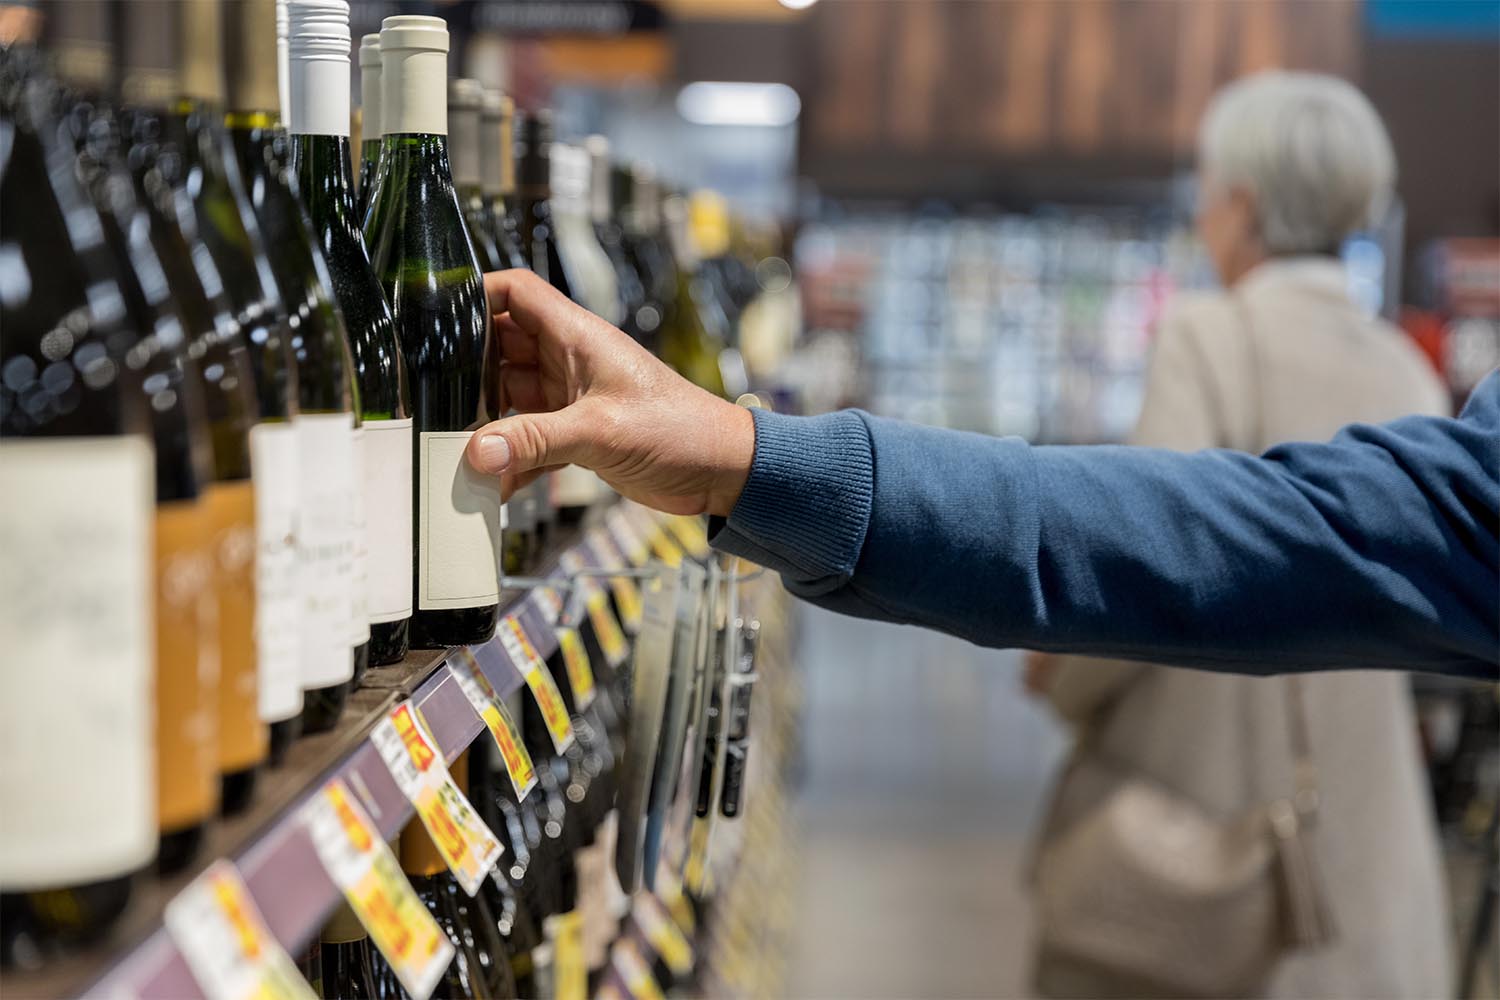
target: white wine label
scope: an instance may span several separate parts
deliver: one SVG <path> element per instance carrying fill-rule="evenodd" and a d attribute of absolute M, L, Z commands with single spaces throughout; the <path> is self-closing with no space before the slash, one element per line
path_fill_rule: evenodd
<path fill-rule="evenodd" d="M 399 787 L 412 805 L 456 881 L 472 898 L 503 852 L 502 846 L 452 779 L 442 755 L 417 710 L 409 701 L 398 706 L 371 731 L 370 738 Z"/>
<path fill-rule="evenodd" d="M 271 933 L 236 867 L 228 861 L 218 860 L 167 905 L 163 919 L 168 932 L 208 1000 L 313 1000 L 316 996 L 276 937 Z"/>
<path fill-rule="evenodd" d="M 410 618 L 413 606 L 412 565 L 412 418 L 397 420 L 368 420 L 363 426 L 363 490 L 368 548 L 367 597 L 370 623 L 385 623 Z"/>
<path fill-rule="evenodd" d="M 429 997 L 453 958 L 454 947 L 402 874 L 399 863 L 348 786 L 341 779 L 334 779 L 306 804 L 301 814 L 322 864 L 410 996 L 422 1000 Z"/>
<path fill-rule="evenodd" d="M 263 721 L 276 722 L 294 717 L 303 709 L 300 673 L 300 601 L 297 589 L 297 561 L 296 538 L 300 476 L 297 455 L 297 434 L 290 423 L 258 423 L 249 432 L 256 511 L 256 634 L 260 716 Z"/>
<path fill-rule="evenodd" d="M 449 661 L 450 670 L 465 696 L 490 731 L 500 753 L 518 800 L 523 800 L 537 782 L 535 767 L 509 709 L 493 687 L 471 651 L 467 647 L 458 649 Z"/>
<path fill-rule="evenodd" d="M 420 526 L 416 556 L 418 563 L 417 609 L 430 610 L 482 607 L 499 602 L 502 503 L 499 479 L 478 473 L 464 460 L 464 450 L 473 432 L 423 432 L 420 436 L 418 519 Z"/>
<path fill-rule="evenodd" d="M 73 437 L 0 441 L 0 635 L 5 636 L 7 664 L 6 723 L 0 731 L 0 880 L 7 891 L 84 883 L 124 875 L 148 864 L 155 850 L 153 575 L 154 450 L 146 436 Z M 88 762 L 59 779 L 60 761 Z"/>
<path fill-rule="evenodd" d="M 350 591 L 350 642 L 355 646 L 369 641 L 371 621 L 368 608 L 369 566 L 368 512 L 366 499 L 364 465 L 366 448 L 364 427 L 356 426 L 353 431 L 354 488 L 350 492 L 351 499 L 350 512 L 353 531 L 353 554 L 352 558 L 354 585 Z"/>
<path fill-rule="evenodd" d="M 304 691 L 346 682 L 354 676 L 349 624 L 354 584 L 354 527 L 351 515 L 355 485 L 353 418 L 352 413 L 301 414 L 292 421 L 297 432 L 300 494 L 297 535 L 298 588 L 301 612 L 300 671 Z"/>

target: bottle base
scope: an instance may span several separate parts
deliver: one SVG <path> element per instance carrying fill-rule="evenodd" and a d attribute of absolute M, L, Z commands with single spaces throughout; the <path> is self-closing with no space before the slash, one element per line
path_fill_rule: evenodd
<path fill-rule="evenodd" d="M 273 722 L 269 726 L 269 747 L 268 760 L 273 767 L 279 767 L 284 761 L 292 745 L 302 733 L 300 714 L 287 719 Z"/>
<path fill-rule="evenodd" d="M 498 605 L 436 611 L 418 611 L 411 617 L 410 644 L 412 648 L 441 648 L 464 645 L 476 645 L 489 641 L 494 635 L 498 618 Z"/>
<path fill-rule="evenodd" d="M 353 648 L 353 676 L 349 686 L 351 691 L 358 689 L 369 665 L 369 653 L 370 645 L 368 640 Z"/>
<path fill-rule="evenodd" d="M 181 871 L 191 864 L 201 850 L 205 834 L 205 825 L 200 823 L 181 829 L 162 833 L 159 842 L 156 870 L 159 875 L 170 875 Z"/>
<path fill-rule="evenodd" d="M 123 876 L 66 888 L 0 893 L 0 967 L 37 968 L 56 951 L 65 951 L 90 945 L 103 938 L 125 912 L 133 889 L 134 875 Z"/>
<path fill-rule="evenodd" d="M 253 799 L 259 771 L 258 764 L 236 771 L 226 772 L 221 775 L 221 795 L 220 814 L 224 816 L 235 815 L 245 810 Z"/>
<path fill-rule="evenodd" d="M 396 663 L 405 657 L 409 648 L 410 618 L 397 621 L 372 625 L 368 656 L 370 666 L 381 666 Z"/>
<path fill-rule="evenodd" d="M 347 701 L 353 681 L 346 681 L 341 683 L 321 688 L 305 690 L 303 709 L 301 719 L 303 735 L 325 732 L 333 728 L 339 720 Z"/>

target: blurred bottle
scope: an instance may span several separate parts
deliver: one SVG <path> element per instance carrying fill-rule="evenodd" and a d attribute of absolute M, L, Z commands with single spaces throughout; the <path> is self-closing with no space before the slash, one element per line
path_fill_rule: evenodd
<path fill-rule="evenodd" d="M 514 104 L 510 98 L 496 91 L 486 91 L 482 98 L 480 125 L 481 188 L 483 199 L 483 221 L 498 250 L 498 264 L 504 268 L 529 268 L 509 207 L 516 195 L 516 178 L 514 154 Z"/>
<path fill-rule="evenodd" d="M 721 366 L 721 357 L 728 348 L 728 322 L 710 284 L 705 279 L 700 270 L 701 258 L 690 229 L 687 202 L 681 195 L 673 193 L 663 199 L 661 211 L 677 272 L 677 283 L 671 320 L 662 335 L 661 358 L 681 374 L 701 387 L 722 397 L 729 393 Z"/>
<path fill-rule="evenodd" d="M 587 199 L 589 218 L 596 239 L 613 268 L 620 307 L 618 325 L 635 339 L 642 340 L 642 335 L 638 324 L 647 301 L 644 283 L 624 244 L 623 228 L 614 205 L 614 185 L 609 142 L 603 135 L 592 135 L 586 141 L 585 147 L 589 160 Z"/>
<path fill-rule="evenodd" d="M 417 895 L 447 935 L 455 950 L 454 957 L 434 991 L 433 998 L 508 998 L 516 996 L 516 985 L 511 969 L 510 958 L 499 935 L 498 923 L 482 892 L 470 898 L 450 872 L 419 818 L 411 819 L 400 838 L 400 863 Z M 451 775 L 460 788 L 468 786 L 466 753 L 450 764 Z"/>
<path fill-rule="evenodd" d="M 332 279 L 332 290 L 343 317 L 353 364 L 360 419 L 356 432 L 356 485 L 350 510 L 357 533 L 355 566 L 356 598 L 352 606 L 351 642 L 368 643 L 368 661 L 381 665 L 396 662 L 407 654 L 412 606 L 411 474 L 412 428 L 404 362 L 397 345 L 394 319 L 368 258 L 354 208 L 349 140 L 348 5 L 344 0 L 299 0 L 291 9 L 290 39 L 291 137 L 301 195 Z M 356 684 L 360 672 L 356 656 Z"/>
<path fill-rule="evenodd" d="M 276 9 L 271 0 L 230 0 L 228 24 L 231 108 L 226 118 L 262 232 L 271 273 L 293 320 L 291 345 L 296 365 L 297 406 L 294 420 L 299 490 L 297 533 L 298 592 L 301 599 L 299 659 L 304 697 L 302 724 L 307 733 L 331 729 L 342 714 L 357 668 L 368 655 L 367 643 L 351 644 L 350 620 L 355 588 L 355 531 L 349 515 L 355 503 L 357 400 L 351 377 L 352 365 L 343 321 L 330 296 L 332 284 L 324 257 L 311 238 L 290 167 L 289 140 L 276 118 L 277 95 L 270 90 L 271 40 L 276 39 Z"/>
<path fill-rule="evenodd" d="M 42 71 L 34 49 L 18 45 L 0 52 L 0 125 L 9 141 L 0 164 L 0 244 L 10 291 L 0 301 L 0 578 L 13 584 L 0 604 L 0 623 L 14 664 L 43 664 L 7 694 L 12 740 L 0 763 L 0 963 L 35 966 L 57 947 L 86 944 L 103 936 L 127 908 L 134 874 L 149 866 L 156 849 L 152 560 L 153 448 L 151 418 L 140 371 L 125 362 L 135 337 L 97 212 L 74 174 L 75 152 L 58 132 L 56 86 Z M 58 781 L 58 761 L 87 761 Z"/>
<path fill-rule="evenodd" d="M 374 195 L 374 190 L 379 172 L 379 157 L 382 136 L 381 105 L 381 57 L 378 33 L 367 33 L 360 38 L 359 57 L 361 107 L 361 143 L 357 193 L 357 217 L 361 229 Z"/>
<path fill-rule="evenodd" d="M 534 813 L 523 809 L 516 798 L 514 788 L 493 744 L 483 734 L 469 749 L 470 782 L 467 795 L 482 819 L 503 841 L 505 852 L 481 889 L 494 916 L 509 959 L 517 997 L 536 997 L 533 950 L 543 943 L 538 928 L 536 873 L 532 865 L 532 851 L 542 835 Z"/>
<path fill-rule="evenodd" d="M 296 378 L 287 314 L 263 250 L 259 226 L 241 181 L 238 164 L 223 126 L 225 89 L 222 54 L 222 10 L 219 0 L 177 0 L 172 6 L 182 58 L 181 91 L 168 124 L 181 163 L 184 229 L 191 228 L 205 253 L 192 254 L 206 288 L 217 275 L 230 306 L 240 346 L 247 348 L 258 421 L 249 432 L 255 516 L 255 644 L 259 718 L 269 726 L 270 761 L 279 763 L 301 729 L 302 700 L 298 656 L 300 606 L 296 590 L 294 545 L 298 496 L 295 444 L 290 419 L 296 408 Z M 220 378 L 236 377 L 237 368 L 226 364 Z M 216 403 L 209 397 L 211 423 Z"/>
<path fill-rule="evenodd" d="M 158 869 L 176 872 L 197 856 L 207 823 L 218 809 L 220 788 L 214 732 L 218 682 L 217 605 L 213 585 L 213 527 L 203 493 L 212 478 L 212 456 L 205 421 L 200 379 L 187 352 L 187 335 L 173 301 L 167 274 L 150 239 L 150 219 L 124 163 L 118 121 L 106 90 L 114 68 L 109 5 L 83 2 L 60 4 L 49 9 L 48 34 L 69 91 L 63 98 L 62 126 L 76 144 L 77 170 L 99 213 L 106 245 L 113 256 L 129 321 L 138 336 L 125 360 L 140 371 L 151 410 L 156 457 L 156 496 L 157 788 L 160 835 Z"/>
<path fill-rule="evenodd" d="M 352 909 L 346 903 L 341 903 L 320 933 L 318 948 L 318 979 L 310 982 L 317 996 L 347 1000 L 377 1000 L 381 997 L 376 972 L 378 955 L 365 929 Z"/>
<path fill-rule="evenodd" d="M 612 178 L 623 247 L 642 284 L 642 301 L 636 312 L 633 325 L 642 343 L 655 353 L 660 354 L 662 329 L 671 321 L 675 307 L 677 281 L 676 268 L 662 231 L 659 187 L 649 167 L 642 163 L 628 168 L 614 167 Z"/>
<path fill-rule="evenodd" d="M 449 149 L 453 180 L 467 231 L 482 270 L 487 272 L 503 268 L 498 248 L 486 223 L 485 204 L 481 183 L 481 135 L 480 118 L 484 92 L 480 84 L 473 79 L 454 79 L 448 85 L 449 131 Z"/>
<path fill-rule="evenodd" d="M 171 126 L 170 103 L 184 92 L 179 69 L 183 64 L 175 5 L 171 0 L 142 0 L 114 8 L 121 20 L 123 117 L 128 145 L 124 159 L 130 165 L 149 228 L 150 241 L 161 259 L 172 298 L 189 336 L 190 374 L 200 382 L 211 446 L 213 477 L 203 490 L 212 532 L 213 584 L 217 606 L 219 678 L 215 732 L 223 812 L 237 812 L 250 804 L 258 768 L 268 755 L 268 731 L 259 716 L 255 632 L 255 495 L 251 477 L 250 432 L 259 417 L 250 357 L 220 274 L 210 255 L 191 252 L 200 243 L 177 134 Z"/>

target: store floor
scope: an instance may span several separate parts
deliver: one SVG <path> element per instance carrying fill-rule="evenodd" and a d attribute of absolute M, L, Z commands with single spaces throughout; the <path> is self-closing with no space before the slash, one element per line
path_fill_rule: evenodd
<path fill-rule="evenodd" d="M 798 808 L 802 849 L 798 910 L 801 920 L 787 974 L 788 994 L 799 997 L 1005 997 L 1025 995 L 1030 923 L 1023 877 L 1028 838 L 1066 740 L 1061 729 L 1021 691 L 1019 654 L 987 651 L 936 633 L 846 619 L 804 606 L 799 660 L 804 666 L 804 773 Z"/>

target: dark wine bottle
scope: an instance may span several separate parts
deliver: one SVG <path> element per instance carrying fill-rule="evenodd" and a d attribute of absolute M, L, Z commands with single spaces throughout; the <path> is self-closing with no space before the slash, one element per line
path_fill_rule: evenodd
<path fill-rule="evenodd" d="M 301 597 L 300 659 L 304 701 L 302 721 L 305 732 L 331 729 L 341 715 L 356 672 L 356 656 L 367 655 L 367 645 L 349 642 L 356 590 L 355 569 L 356 532 L 350 518 L 356 486 L 357 397 L 343 320 L 330 296 L 331 280 L 321 252 L 311 238 L 289 163 L 289 139 L 276 124 L 274 78 L 275 5 L 272 0 L 230 0 L 229 21 L 230 110 L 226 118 L 266 246 L 271 271 L 291 319 L 291 344 L 297 372 L 298 408 L 292 423 L 296 437 L 299 495 L 297 528 L 298 590 Z"/>
<path fill-rule="evenodd" d="M 616 168 L 612 176 L 623 245 L 643 284 L 644 300 L 635 317 L 636 330 L 642 343 L 659 355 L 662 330 L 672 320 L 676 291 L 676 270 L 669 250 L 661 236 L 660 195 L 655 177 L 649 167 L 639 164 L 627 168 Z"/>
<path fill-rule="evenodd" d="M 342 902 L 324 927 L 319 937 L 318 981 L 312 983 L 316 996 L 346 1000 L 379 1000 L 373 947 L 368 934 L 351 908 Z M 295 12 L 294 8 L 292 31 L 295 38 Z M 295 65 L 295 46 L 292 59 Z"/>
<path fill-rule="evenodd" d="M 515 196 L 516 186 L 514 151 L 514 105 L 511 98 L 491 89 L 483 94 L 480 122 L 480 161 L 484 224 L 497 248 L 500 268 L 530 268 L 508 207 Z"/>
<path fill-rule="evenodd" d="M 385 18 L 381 32 L 383 145 L 378 195 L 364 231 L 374 267 L 391 305 L 408 368 L 415 424 L 413 502 L 416 548 L 411 646 L 428 647 L 481 643 L 493 637 L 498 611 L 502 507 L 497 480 L 476 474 L 463 458 L 464 448 L 476 428 L 498 415 L 497 400 L 488 396 L 484 384 L 489 343 L 487 310 L 479 267 L 452 181 L 447 151 L 446 55 L 449 35 L 442 19 L 414 15 Z"/>
<path fill-rule="evenodd" d="M 470 79 L 455 79 L 449 83 L 449 147 L 455 188 L 470 237 L 482 271 L 500 270 L 505 265 L 500 258 L 499 251 L 486 224 L 481 179 L 480 119 L 484 90 L 477 81 Z"/>
<path fill-rule="evenodd" d="M 105 243 L 113 256 L 129 322 L 138 338 L 126 354 L 126 364 L 139 370 L 150 407 L 156 466 L 155 567 L 157 675 L 156 679 L 158 824 L 161 832 L 156 864 L 164 872 L 179 870 L 196 856 L 208 822 L 218 809 L 220 792 L 213 729 L 217 698 L 216 602 L 212 587 L 211 526 L 203 493 L 213 474 L 199 378 L 186 351 L 187 340 L 161 260 L 149 237 L 150 221 L 124 162 L 117 116 L 105 88 L 113 77 L 110 8 L 87 2 L 54 6 L 48 18 L 53 42 L 70 88 L 62 104 L 62 129 L 74 141 L 78 173 L 98 212 Z"/>
<path fill-rule="evenodd" d="M 362 535 L 358 542 L 357 574 L 365 588 L 359 606 L 363 636 L 368 640 L 370 661 L 376 664 L 394 663 L 406 655 L 412 609 L 411 470 L 412 428 L 404 362 L 398 349 L 393 318 L 382 289 L 370 265 L 355 214 L 349 142 L 348 4 L 341 0 L 293 4 L 290 27 L 290 130 L 300 191 L 332 278 L 332 288 L 348 333 L 362 422 L 357 432 L 360 473 L 353 510 Z"/>
<path fill-rule="evenodd" d="M 257 771 L 268 754 L 268 735 L 258 711 L 255 633 L 255 502 L 252 482 L 249 435 L 258 418 L 250 359 L 216 265 L 204 254 L 195 262 L 191 248 L 199 242 L 181 155 L 171 129 L 169 105 L 182 91 L 176 17 L 172 0 L 139 0 L 113 9 L 121 19 L 122 79 L 128 162 L 149 224 L 150 239 L 162 263 L 169 289 L 189 338 L 190 373 L 199 380 L 212 450 L 213 477 L 203 490 L 212 532 L 213 588 L 217 606 L 217 650 L 219 677 L 215 730 L 223 812 L 243 810 L 252 797 Z"/>
<path fill-rule="evenodd" d="M 9 290 L 0 299 L 0 578 L 10 584 L 0 605 L 0 623 L 13 663 L 47 663 L 6 694 L 14 742 L 0 759 L 0 798 L 7 812 L 0 834 L 0 964 L 36 966 L 58 947 L 81 945 L 102 937 L 126 909 L 134 874 L 149 866 L 156 849 L 152 610 L 153 445 L 149 410 L 139 371 L 124 363 L 134 337 L 98 215 L 74 173 L 74 150 L 57 134 L 55 87 L 28 46 L 0 51 L 0 128 L 9 138 L 0 165 L 0 244 Z M 89 765 L 57 781 L 57 761 L 85 759 Z"/>
<path fill-rule="evenodd" d="M 614 210 L 612 170 L 609 142 L 603 135 L 592 135 L 585 142 L 590 168 L 588 190 L 589 217 L 596 238 L 615 271 L 617 291 L 621 306 L 620 328 L 637 340 L 642 340 L 639 324 L 646 304 L 646 288 L 625 247 L 622 229 Z"/>
<path fill-rule="evenodd" d="M 224 78 L 221 0 L 175 0 L 178 46 L 182 61 L 181 90 L 168 126 L 181 164 L 182 192 L 188 195 L 183 226 L 192 226 L 204 252 L 192 255 L 206 287 L 217 277 L 230 304 L 240 346 L 247 350 L 259 420 L 248 432 L 254 494 L 255 647 L 259 718 L 269 726 L 269 757 L 274 764 L 282 759 L 301 729 L 299 598 L 296 592 L 295 528 L 299 493 L 295 441 L 291 420 L 296 411 L 297 381 L 287 314 L 265 255 L 259 228 L 224 127 Z M 224 375 L 238 371 L 226 365 Z"/>
<path fill-rule="evenodd" d="M 382 134 L 380 109 L 381 89 L 380 75 L 381 59 L 378 33 L 368 33 L 360 38 L 359 57 L 361 108 L 361 144 L 357 196 L 357 217 L 362 225 L 371 201 L 377 177 Z"/>
<path fill-rule="evenodd" d="M 531 950 L 543 943 L 534 916 L 535 901 L 527 898 L 527 893 L 535 891 L 534 880 L 527 880 L 531 870 L 531 842 L 515 797 L 514 789 L 493 744 L 481 739 L 471 746 L 468 756 L 470 777 L 468 795 L 485 824 L 500 837 L 505 847 L 505 855 L 480 888 L 497 922 L 498 932 L 508 954 L 517 997 L 530 998 L 536 995 Z M 540 830 L 533 820 L 532 826 L 539 838 Z"/>
<path fill-rule="evenodd" d="M 508 998 L 516 996 L 516 987 L 508 954 L 498 932 L 498 923 L 482 892 L 470 898 L 448 869 L 419 819 L 412 819 L 400 836 L 400 862 L 415 892 L 453 944 L 455 955 L 434 991 L 434 998 Z M 466 753 L 449 765 L 455 782 L 464 788 L 468 783 Z"/>

